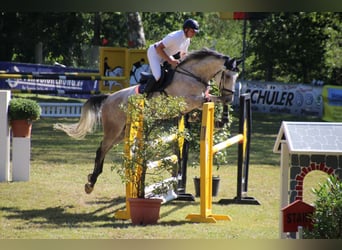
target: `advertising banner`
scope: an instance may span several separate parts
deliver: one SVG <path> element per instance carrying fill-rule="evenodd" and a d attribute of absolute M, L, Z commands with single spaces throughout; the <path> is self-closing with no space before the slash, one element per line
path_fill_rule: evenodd
<path fill-rule="evenodd" d="M 326 121 L 338 122 L 342 122 L 342 86 L 337 86 L 325 85 L 322 92 L 324 109 L 323 115 L 322 119 Z"/>
<path fill-rule="evenodd" d="M 252 110 L 256 112 L 273 113 L 288 114 L 308 116 L 314 116 L 321 117 L 323 108 L 322 99 L 322 87 L 305 84 L 288 84 L 267 82 L 245 81 L 240 84 L 238 93 L 250 93 L 251 95 Z M 238 98 L 234 97 L 236 101 Z"/>
<path fill-rule="evenodd" d="M 53 79 L 30 79 L 23 77 L 22 78 L 4 79 L 0 79 L 0 89 L 4 89 L 31 90 L 50 90 L 67 91 L 71 92 L 74 91 L 78 93 L 82 92 L 98 91 L 98 81 L 88 80 L 75 80 Z M 34 74 L 39 72 L 48 73 L 52 73 L 61 74 L 69 72 L 87 73 L 91 73 L 98 74 L 98 70 L 81 69 L 77 68 L 65 67 L 60 65 L 58 66 L 35 64 L 22 63 L 10 62 L 0 62 L 0 71 L 3 72 L 16 74 L 25 73 L 30 73 Z M 80 97 L 85 98 L 90 95 L 75 94 L 73 97 Z"/>

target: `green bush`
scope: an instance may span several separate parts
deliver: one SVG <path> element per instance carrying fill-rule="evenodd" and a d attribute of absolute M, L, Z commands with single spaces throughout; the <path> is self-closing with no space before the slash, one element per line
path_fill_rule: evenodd
<path fill-rule="evenodd" d="M 314 203 L 315 207 L 315 211 L 312 217 L 314 226 L 312 231 L 304 231 L 303 238 L 312 239 L 342 239 L 342 182 L 335 176 L 331 175 L 324 184 L 320 184 L 319 188 L 312 190 L 317 198 Z"/>
<path fill-rule="evenodd" d="M 124 154 L 124 167 L 115 164 L 113 167 L 125 183 L 130 182 L 135 187 L 137 192 L 136 197 L 141 198 L 145 198 L 145 188 L 152 184 L 161 182 L 162 180 L 171 176 L 176 176 L 178 164 L 171 159 L 165 158 L 175 153 L 178 147 L 178 138 L 183 137 L 188 138 L 186 131 L 183 132 L 179 130 L 177 124 L 173 124 L 173 121 L 178 118 L 184 110 L 186 105 L 183 97 L 177 97 L 165 96 L 161 95 L 153 98 L 147 98 L 143 95 L 136 95 L 130 97 L 128 101 L 130 108 L 121 105 L 121 108 L 130 116 L 132 123 L 138 122 L 142 118 L 142 125 L 138 124 L 133 126 L 137 133 L 141 133 L 141 139 L 133 138 L 128 142 L 132 152 L 132 156 Z M 154 190 L 152 194 L 164 194 L 171 187 L 176 187 L 177 183 L 172 181 L 162 184 L 159 188 Z M 176 134 L 177 139 L 171 143 L 163 143 L 163 139 L 171 134 Z M 150 161 L 156 160 L 162 160 L 158 167 L 151 168 L 148 166 Z"/>
<path fill-rule="evenodd" d="M 195 121 L 190 124 L 189 132 L 190 134 L 189 148 L 190 154 L 190 164 L 194 167 L 199 166 L 200 150 L 200 137 L 201 125 L 202 111 L 197 109 L 189 113 L 191 119 Z M 213 144 L 215 145 L 220 142 L 227 140 L 231 134 L 231 125 L 234 120 L 232 113 L 233 109 L 229 103 L 228 108 L 229 113 L 228 122 L 222 126 L 224 127 L 218 128 L 215 124 L 214 135 L 214 139 Z M 214 154 L 213 159 L 213 164 L 218 168 L 223 165 L 228 165 L 229 149 L 228 147 Z M 220 122 L 222 117 L 223 109 L 223 103 L 215 103 L 214 116 L 214 123 L 216 124 Z M 213 83 L 210 93 L 219 97 L 220 93 L 218 87 Z"/>
<path fill-rule="evenodd" d="M 36 101 L 24 98 L 15 98 L 10 100 L 8 111 L 8 116 L 10 120 L 37 120 L 40 118 L 41 112 L 41 108 L 37 102 Z"/>

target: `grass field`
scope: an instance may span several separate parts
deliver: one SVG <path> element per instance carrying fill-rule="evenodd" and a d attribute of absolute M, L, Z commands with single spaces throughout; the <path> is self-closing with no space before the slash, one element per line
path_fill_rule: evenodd
<path fill-rule="evenodd" d="M 271 152 L 282 120 L 296 120 L 317 121 L 317 119 L 279 115 L 253 114 L 253 128 L 250 161 L 248 196 L 255 197 L 262 205 L 219 205 L 217 201 L 222 198 L 234 198 L 236 194 L 236 175 L 237 147 L 232 146 L 228 166 L 223 166 L 219 169 L 214 168 L 213 174 L 221 177 L 220 189 L 217 197 L 213 197 L 213 214 L 222 214 L 231 216 L 233 221 L 220 221 L 214 224 L 194 223 L 184 219 L 189 213 L 200 213 L 199 198 L 194 202 L 172 201 L 162 206 L 160 219 L 157 225 L 151 226 L 133 226 L 130 221 L 118 220 L 114 218 L 114 212 L 125 207 L 125 188 L 117 174 L 111 170 L 112 163 L 121 164 L 120 148 L 111 151 L 106 160 L 103 174 L 100 176 L 92 194 L 88 195 L 84 192 L 86 177 L 92 170 L 96 150 L 101 140 L 102 131 L 99 130 L 82 141 L 76 141 L 59 131 L 54 131 L 52 125 L 56 122 L 75 122 L 75 119 L 61 119 L 43 118 L 34 123 L 31 145 L 31 171 L 30 182 L 18 182 L 0 183 L 0 239 L 168 239 L 278 239 L 279 235 L 280 155 Z M 319 181 L 323 181 L 325 177 L 317 172 L 305 180 L 304 187 L 304 200 L 311 202 L 313 198 L 310 191 Z M 199 174 L 199 168 L 189 166 L 188 171 L 187 192 L 194 194 L 193 177 Z M 237 121 L 231 131 L 236 131 Z"/>

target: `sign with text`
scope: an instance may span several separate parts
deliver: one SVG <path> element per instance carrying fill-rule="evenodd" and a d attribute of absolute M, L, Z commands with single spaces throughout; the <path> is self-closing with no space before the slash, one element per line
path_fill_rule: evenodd
<path fill-rule="evenodd" d="M 247 81 L 242 83 L 241 89 L 241 93 L 251 93 L 251 98 L 252 110 L 257 112 L 270 113 L 292 114 L 296 115 L 313 116 L 321 117 L 323 108 L 322 97 L 322 87 L 315 86 L 307 84 L 287 84 L 267 82 L 261 82 Z"/>
<path fill-rule="evenodd" d="M 283 232 L 296 232 L 298 231 L 298 227 L 301 226 L 304 228 L 312 229 L 313 225 L 313 223 L 310 217 L 313 213 L 315 209 L 314 206 L 312 206 L 300 200 L 296 200 L 296 201 L 290 204 L 284 208 L 282 209 L 283 215 Z"/>
<path fill-rule="evenodd" d="M 5 89 L 10 90 L 14 89 L 19 90 L 44 90 L 75 91 L 79 92 L 82 91 L 86 92 L 98 90 L 98 85 L 96 80 L 80 80 L 52 79 L 29 79 L 27 76 L 22 78 L 4 79 L 0 79 L 0 89 Z M 5 72 L 11 74 L 20 74 L 29 73 L 33 74 L 38 73 L 50 73 L 61 74 L 73 72 L 82 73 L 96 74 L 99 72 L 97 70 L 77 68 L 54 65 L 33 64 L 29 63 L 10 62 L 6 62 L 0 61 L 0 71 Z M 89 94 L 73 94 L 68 96 L 82 98 L 88 98 Z"/>

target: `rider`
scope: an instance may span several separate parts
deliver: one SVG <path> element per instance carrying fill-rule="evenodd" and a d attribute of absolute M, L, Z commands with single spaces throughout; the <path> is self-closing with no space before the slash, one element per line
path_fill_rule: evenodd
<path fill-rule="evenodd" d="M 179 53 L 181 59 L 185 56 L 188 51 L 188 46 L 189 48 L 191 38 L 199 31 L 199 25 L 197 21 L 192 19 L 187 19 L 183 24 L 183 29 L 175 31 L 170 33 L 161 40 L 151 45 L 148 50 L 147 54 L 151 70 L 154 77 L 150 78 L 146 85 L 144 93 L 149 93 L 153 87 L 156 82 L 158 82 L 161 76 L 161 65 L 165 62 L 169 63 L 173 68 L 177 66 L 180 61 L 171 56 Z"/>

